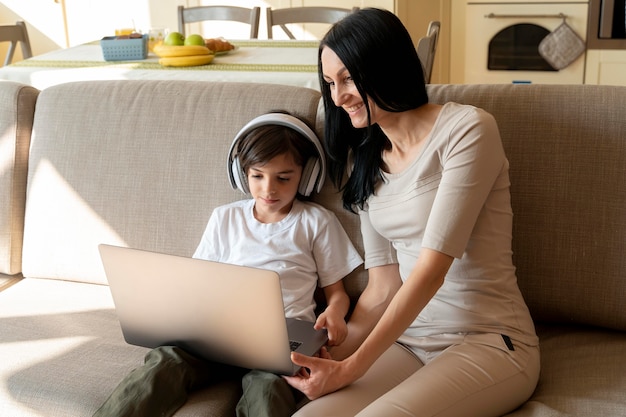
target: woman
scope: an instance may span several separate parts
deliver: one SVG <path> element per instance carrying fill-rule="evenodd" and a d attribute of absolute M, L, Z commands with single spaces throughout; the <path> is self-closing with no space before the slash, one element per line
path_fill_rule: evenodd
<path fill-rule="evenodd" d="M 293 361 L 309 370 L 286 380 L 314 400 L 300 410 L 296 416 L 498 416 L 513 410 L 531 396 L 539 375 L 539 346 L 531 318 L 517 285 L 511 247 L 512 213 L 510 202 L 508 167 L 495 119 L 483 110 L 451 102 L 442 106 L 428 103 L 422 68 L 408 32 L 393 13 L 376 9 L 362 9 L 335 24 L 320 43 L 319 70 L 326 115 L 326 138 L 333 179 L 342 188 L 344 207 L 359 212 L 369 281 L 350 318 L 346 342 L 315 359 L 292 354 Z"/>

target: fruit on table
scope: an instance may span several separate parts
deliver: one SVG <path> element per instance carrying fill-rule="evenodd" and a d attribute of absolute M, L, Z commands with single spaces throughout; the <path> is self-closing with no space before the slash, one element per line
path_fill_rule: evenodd
<path fill-rule="evenodd" d="M 164 66 L 172 66 L 179 67 L 205 65 L 211 63 L 215 55 L 205 46 L 191 45 L 174 46 L 159 44 L 154 47 L 154 53 L 160 57 L 159 63 Z"/>
<path fill-rule="evenodd" d="M 180 67 L 205 65 L 211 63 L 214 57 L 214 53 L 205 46 L 204 39 L 199 35 L 191 35 L 185 40 L 181 34 L 174 32 L 175 35 L 181 35 L 173 38 L 168 40 L 170 33 L 163 42 L 154 46 L 153 50 L 156 55 L 160 57 L 159 64 L 165 66 Z M 182 38 L 184 44 L 171 45 L 171 43 L 180 41 Z"/>
<path fill-rule="evenodd" d="M 220 52 L 226 52 L 231 50 L 235 48 L 230 42 L 224 39 L 218 38 L 211 38 L 209 39 L 205 39 L 205 43 L 206 47 L 213 51 L 217 53 Z"/>
<path fill-rule="evenodd" d="M 201 35 L 197 34 L 191 34 L 184 39 L 184 45 L 193 45 L 206 46 L 204 38 Z"/>
<path fill-rule="evenodd" d="M 205 55 L 179 56 L 171 57 L 164 57 L 159 59 L 159 63 L 164 66 L 178 67 L 197 66 L 209 64 L 213 61 L 214 55 L 212 54 L 207 54 Z"/>
<path fill-rule="evenodd" d="M 207 55 L 211 55 L 212 53 L 206 46 L 191 45 L 184 46 L 186 45 L 175 46 L 162 44 L 158 44 L 154 46 L 154 53 L 161 58 L 166 57 L 179 57 L 188 56 Z"/>
<path fill-rule="evenodd" d="M 180 46 L 184 45 L 184 41 L 185 39 L 183 35 L 181 33 L 177 32 L 170 32 L 165 38 L 163 42 L 164 45 L 176 46 Z"/>

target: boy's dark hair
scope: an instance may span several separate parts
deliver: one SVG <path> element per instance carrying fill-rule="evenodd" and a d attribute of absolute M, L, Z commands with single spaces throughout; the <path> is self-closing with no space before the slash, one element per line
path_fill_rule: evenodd
<path fill-rule="evenodd" d="M 306 138 L 301 134 L 288 127 L 279 125 L 263 125 L 253 129 L 242 138 L 238 144 L 237 153 L 241 166 L 242 172 L 247 173 L 250 167 L 254 165 L 262 165 L 268 162 L 275 157 L 280 155 L 287 154 L 291 156 L 296 164 L 303 167 L 310 158 L 316 157 L 317 153 L 315 146 Z"/>

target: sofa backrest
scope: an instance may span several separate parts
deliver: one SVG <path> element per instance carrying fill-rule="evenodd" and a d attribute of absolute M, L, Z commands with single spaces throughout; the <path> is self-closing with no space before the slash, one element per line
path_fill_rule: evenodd
<path fill-rule="evenodd" d="M 21 256 L 24 222 L 24 210 L 26 195 L 26 186 L 28 155 L 36 100 L 39 91 L 32 87 L 9 81 L 0 81 L 0 273 L 11 275 L 21 273 Z"/>
<path fill-rule="evenodd" d="M 97 247 L 101 243 L 117 244 L 187 256 L 193 255 L 214 206 L 246 197 L 229 186 L 226 173 L 226 155 L 233 138 L 242 126 L 254 117 L 272 110 L 284 109 L 315 124 L 320 94 L 314 90 L 287 86 L 175 81 L 105 81 L 63 84 L 43 90 L 38 99 L 34 125 L 29 167 L 23 259 L 23 276 L 106 283 Z"/>
<path fill-rule="evenodd" d="M 510 165 L 511 188 L 514 217 L 513 249 L 519 284 L 534 319 L 541 322 L 577 323 L 626 330 L 626 309 L 622 305 L 626 292 L 626 88 L 604 86 L 494 85 L 428 85 L 430 101 L 437 103 L 453 101 L 484 108 L 496 117 Z M 316 200 L 335 210 L 358 246 L 362 248 L 358 228 L 358 217 L 342 211 L 335 190 L 326 187 Z M 346 285 L 353 298 L 363 289 L 368 279 L 361 269 L 348 278 Z"/>
<path fill-rule="evenodd" d="M 170 81 L 115 81 L 66 84 L 44 90 L 38 98 L 28 173 L 28 194 L 24 237 L 23 268 L 25 276 L 106 283 L 97 250 L 98 243 L 120 244 L 183 255 L 193 253 L 213 207 L 245 196 L 227 186 L 225 155 L 236 132 L 250 119 L 269 110 L 286 109 L 316 124 L 319 134 L 323 121 L 318 91 L 286 86 Z M 512 201 L 514 214 L 513 247 L 519 283 L 535 321 L 577 323 L 626 330 L 626 310 L 620 305 L 626 294 L 626 168 L 626 88 L 596 86 L 428 85 L 432 102 L 456 101 L 484 108 L 496 117 L 510 164 Z M 321 193 L 312 198 L 335 212 L 355 244 L 362 250 L 357 216 L 343 210 L 336 190 L 328 181 Z M 367 283 L 366 274 L 361 267 L 346 279 L 346 287 L 354 300 Z"/>
<path fill-rule="evenodd" d="M 519 283 L 534 319 L 540 321 L 587 324 L 626 330 L 626 309 L 623 305 L 626 295 L 626 87 L 581 85 L 575 86 L 535 85 L 433 85 L 428 87 L 431 101 L 440 103 L 452 101 L 474 105 L 485 109 L 496 117 L 510 164 L 512 202 L 514 215 L 513 248 Z"/>

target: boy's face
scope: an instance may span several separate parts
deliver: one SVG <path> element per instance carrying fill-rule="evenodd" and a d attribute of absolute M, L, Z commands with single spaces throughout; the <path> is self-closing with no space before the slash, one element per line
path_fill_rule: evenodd
<path fill-rule="evenodd" d="M 296 197 L 302 172 L 302 167 L 296 164 L 290 154 L 286 153 L 275 157 L 263 165 L 254 165 L 249 168 L 247 173 L 248 185 L 251 194 L 255 201 L 254 213 L 257 220 L 264 223 L 274 223 L 280 221 L 290 212 L 293 202 Z"/>

